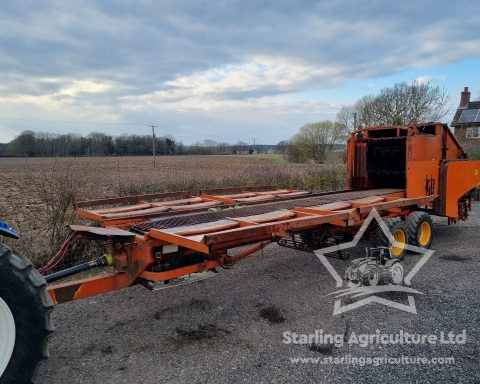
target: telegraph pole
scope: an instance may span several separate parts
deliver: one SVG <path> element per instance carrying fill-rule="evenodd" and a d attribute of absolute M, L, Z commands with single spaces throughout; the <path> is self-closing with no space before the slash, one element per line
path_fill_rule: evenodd
<path fill-rule="evenodd" d="M 155 158 L 156 153 L 155 146 L 155 129 L 156 127 L 157 129 L 158 125 L 151 124 L 153 125 L 148 126 L 152 128 L 152 146 L 153 162 L 153 166 L 155 169 L 156 165 Z"/>

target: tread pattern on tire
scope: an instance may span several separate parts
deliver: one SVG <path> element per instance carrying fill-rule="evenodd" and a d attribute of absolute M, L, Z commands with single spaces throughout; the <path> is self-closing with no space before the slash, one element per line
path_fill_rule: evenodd
<path fill-rule="evenodd" d="M 47 284 L 45 280 L 28 259 L 0 243 L 0 294 L 12 311 L 17 328 L 17 335 L 12 358 L 4 373 L 0 378 L 0 384 L 23 383 L 32 383 L 39 361 L 49 358 L 48 345 L 48 340 L 54 329 L 52 318 L 53 303 L 46 289 Z M 16 321 L 21 318 L 21 322 Z"/>
<path fill-rule="evenodd" d="M 388 246 L 390 245 L 388 239 L 385 235 L 380 225 L 377 224 L 372 232 L 371 237 L 372 240 L 376 246 Z M 389 230 L 398 222 L 402 222 L 401 221 L 399 217 L 393 217 L 395 218 L 391 218 L 384 220 L 384 221 L 387 226 Z"/>
<path fill-rule="evenodd" d="M 390 243 L 379 224 L 377 223 L 375 227 L 371 233 L 370 237 L 373 243 L 377 247 L 381 246 L 384 247 L 390 247 Z M 394 217 L 390 218 L 383 220 L 392 234 L 392 229 L 396 226 L 400 224 L 404 229 L 406 233 L 407 237 L 407 243 L 408 241 L 408 231 L 400 218 L 401 217 Z M 404 258 L 404 254 L 398 258 L 400 260 Z"/>
<path fill-rule="evenodd" d="M 416 211 L 411 213 L 410 213 L 405 221 L 405 224 L 407 228 L 409 243 L 416 246 L 420 246 L 417 240 L 417 232 L 419 224 L 426 219 L 427 219 L 431 227 L 433 227 L 433 222 L 430 215 L 426 212 L 420 211 Z M 431 237 L 431 238 L 427 248 L 429 248 L 432 242 L 433 238 L 433 231 Z"/>

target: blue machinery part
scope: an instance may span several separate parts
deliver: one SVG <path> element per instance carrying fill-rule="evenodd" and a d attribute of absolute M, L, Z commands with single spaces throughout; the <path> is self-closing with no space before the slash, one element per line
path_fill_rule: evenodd
<path fill-rule="evenodd" d="M 15 230 L 9 225 L 6 223 L 0 220 L 0 236 L 3 236 L 18 239 L 19 237 Z"/>

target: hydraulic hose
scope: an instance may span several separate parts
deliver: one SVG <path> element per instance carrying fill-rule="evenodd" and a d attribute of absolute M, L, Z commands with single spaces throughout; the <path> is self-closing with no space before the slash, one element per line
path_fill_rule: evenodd
<path fill-rule="evenodd" d="M 98 259 L 87 262 L 62 270 L 49 274 L 44 277 L 47 283 L 51 283 L 70 276 L 77 274 L 81 272 L 100 267 L 112 265 L 112 257 L 110 254 L 106 254 L 98 258 Z"/>

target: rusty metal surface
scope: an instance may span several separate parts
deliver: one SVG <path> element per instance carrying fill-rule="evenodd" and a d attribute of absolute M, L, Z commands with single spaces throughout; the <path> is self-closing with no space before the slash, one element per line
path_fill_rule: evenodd
<path fill-rule="evenodd" d="M 75 204 L 75 208 L 83 208 L 99 206 L 106 205 L 118 204 L 133 203 L 137 203 L 143 201 L 149 201 L 159 199 L 175 197 L 180 197 L 187 198 L 191 196 L 189 192 L 185 191 L 177 191 L 175 192 L 160 193 L 150 194 L 138 195 L 119 197 L 77 202 Z"/>
<path fill-rule="evenodd" d="M 221 220 L 217 221 L 199 224 L 194 224 L 194 225 L 169 228 L 164 231 L 174 233 L 178 235 L 189 236 L 211 232 L 214 232 L 231 228 L 235 227 L 239 224 L 232 220 Z"/>
<path fill-rule="evenodd" d="M 251 187 L 242 186 L 222 188 L 206 189 L 204 189 L 200 190 L 201 194 L 216 195 L 234 194 L 243 192 L 248 191 L 266 191 L 275 189 L 275 186 L 269 185 L 265 185 L 263 186 L 249 186 Z"/>
<path fill-rule="evenodd" d="M 113 227 L 106 228 L 98 227 L 94 227 L 79 225 L 69 225 L 72 231 L 79 232 L 86 232 L 91 233 L 97 235 L 111 237 L 129 237 L 134 236 L 136 234 L 128 231 Z"/>
<path fill-rule="evenodd" d="M 159 213 L 168 211 L 171 207 L 163 206 L 158 206 L 156 207 L 155 207 L 127 212 L 110 213 L 102 214 L 102 218 L 106 219 L 121 218 L 127 218 L 132 217 L 134 218 L 138 216 L 140 211 L 143 215 Z"/>
<path fill-rule="evenodd" d="M 275 211 L 263 214 L 251 216 L 246 216 L 238 219 L 245 222 L 256 223 L 260 223 L 280 220 L 284 220 L 296 216 L 295 212 L 288 210 L 278 210 L 280 211 Z"/>
<path fill-rule="evenodd" d="M 304 207 L 313 206 L 345 200 L 357 199 L 370 196 L 380 195 L 384 195 L 392 193 L 402 192 L 405 190 L 399 189 L 374 189 L 370 190 L 354 191 L 327 194 L 320 196 L 289 200 L 279 201 L 261 204 L 235 209 L 226 209 L 214 212 L 206 212 L 194 214 L 185 214 L 149 220 L 135 225 L 131 228 L 132 232 L 143 234 L 151 229 L 161 229 L 192 225 L 210 222 L 228 218 L 235 218 L 263 214 L 284 209 L 292 209 L 298 207 Z"/>

